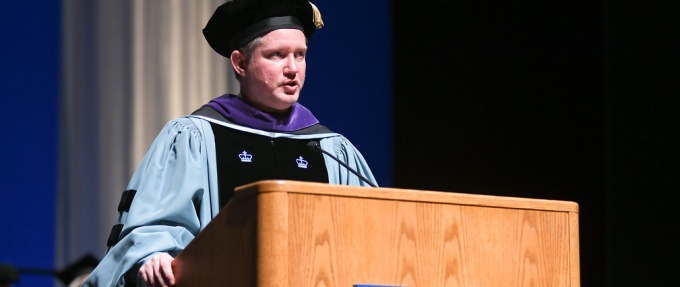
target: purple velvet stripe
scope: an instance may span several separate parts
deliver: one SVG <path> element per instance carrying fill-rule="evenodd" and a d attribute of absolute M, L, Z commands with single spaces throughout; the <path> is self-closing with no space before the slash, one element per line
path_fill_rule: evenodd
<path fill-rule="evenodd" d="M 231 94 L 226 94 L 210 101 L 206 105 L 216 110 L 228 120 L 234 123 L 244 126 L 257 129 L 274 132 L 290 132 L 306 128 L 318 123 L 318 121 L 309 110 L 297 102 L 291 108 L 291 112 L 284 115 L 272 115 L 259 110 L 247 103 L 239 97 Z"/>

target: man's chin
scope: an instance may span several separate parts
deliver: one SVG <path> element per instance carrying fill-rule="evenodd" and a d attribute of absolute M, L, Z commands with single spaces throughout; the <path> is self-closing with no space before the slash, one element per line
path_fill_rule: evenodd
<path fill-rule="evenodd" d="M 297 102 L 298 96 L 296 95 L 277 95 L 275 101 L 273 101 L 269 102 L 267 109 L 269 109 L 269 112 L 276 112 L 278 113 L 288 111 L 293 104 Z"/>
<path fill-rule="evenodd" d="M 298 101 L 299 95 L 299 93 L 293 93 L 287 94 L 289 93 L 283 93 L 283 94 L 277 97 L 280 101 L 282 103 L 290 104 L 291 105 Z"/>

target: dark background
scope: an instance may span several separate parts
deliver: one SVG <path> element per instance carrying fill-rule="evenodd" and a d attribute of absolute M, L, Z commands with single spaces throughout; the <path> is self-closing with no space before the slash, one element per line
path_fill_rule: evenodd
<path fill-rule="evenodd" d="M 680 92 L 679 5 L 674 2 L 646 1 L 632 5 L 618 1 L 534 1 L 392 1 L 391 11 L 386 11 L 385 2 L 316 0 L 329 24 L 311 42 L 319 52 L 307 69 L 317 73 L 309 76 L 306 91 L 333 88 L 328 103 L 339 106 L 333 114 L 319 113 L 322 122 L 347 122 L 347 126 L 329 125 L 348 136 L 362 150 L 383 186 L 576 201 L 580 206 L 580 230 L 582 286 L 678 286 L 675 200 L 678 189 L 678 132 L 674 124 L 678 108 L 675 98 Z M 3 129 L 0 199 L 0 263 L 11 263 L 21 267 L 54 268 L 54 253 L 60 62 L 60 1 L 5 1 L 0 9 L 0 33 L 5 41 L 0 46 L 0 90 L 3 102 L 1 125 Z M 43 276 L 25 276 L 20 286 L 50 286 L 52 282 Z M 379 115 L 379 120 L 366 120 L 365 112 L 350 113 L 363 106 Z M 360 125 L 381 127 L 369 133 Z M 392 145 L 380 143 L 393 134 Z M 379 167 L 383 165 L 393 166 L 392 172 Z M 391 80 L 391 88 L 380 88 Z M 391 12 L 392 32 L 388 32 Z"/>
<path fill-rule="evenodd" d="M 675 98 L 680 92 L 679 9 L 671 3 L 643 2 L 632 5 L 615 1 L 393 1 L 394 125 L 394 183 L 396 187 L 576 201 L 580 207 L 580 241 L 582 286 L 677 286 L 677 241 L 674 234 L 677 230 L 674 194 L 678 191 L 677 130 L 672 121 L 678 111 Z"/>

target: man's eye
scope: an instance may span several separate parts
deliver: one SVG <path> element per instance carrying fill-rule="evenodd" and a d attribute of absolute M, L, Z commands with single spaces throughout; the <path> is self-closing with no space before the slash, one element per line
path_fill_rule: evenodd
<path fill-rule="evenodd" d="M 303 52 L 298 52 L 297 54 L 296 52 L 296 57 L 299 58 L 305 58 L 305 53 Z"/>

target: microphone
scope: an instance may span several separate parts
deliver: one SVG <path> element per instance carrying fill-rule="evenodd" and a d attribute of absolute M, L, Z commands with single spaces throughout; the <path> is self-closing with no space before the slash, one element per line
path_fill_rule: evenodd
<path fill-rule="evenodd" d="M 374 187 L 378 187 L 378 186 L 370 181 L 348 165 L 330 153 L 321 148 L 319 142 L 315 141 L 311 141 L 307 143 L 307 145 L 308 149 L 315 152 L 320 152 L 328 156 L 340 164 L 344 167 L 349 171 L 371 186 Z"/>

